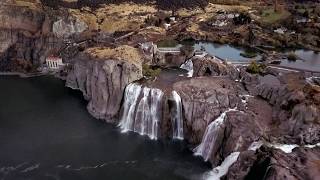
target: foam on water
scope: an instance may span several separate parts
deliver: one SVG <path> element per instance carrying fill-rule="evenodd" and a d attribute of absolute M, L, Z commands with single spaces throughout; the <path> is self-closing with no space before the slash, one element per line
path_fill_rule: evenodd
<path fill-rule="evenodd" d="M 211 171 L 205 174 L 203 179 L 208 180 L 220 180 L 221 177 L 227 174 L 230 167 L 232 165 L 236 162 L 240 154 L 240 152 L 234 152 L 225 158 L 225 159 L 221 164 L 221 165 L 216 167 Z"/>
<path fill-rule="evenodd" d="M 188 59 L 185 63 L 180 66 L 181 69 L 184 69 L 188 71 L 188 77 L 193 77 L 194 70 L 193 69 L 193 64 L 192 59 Z"/>

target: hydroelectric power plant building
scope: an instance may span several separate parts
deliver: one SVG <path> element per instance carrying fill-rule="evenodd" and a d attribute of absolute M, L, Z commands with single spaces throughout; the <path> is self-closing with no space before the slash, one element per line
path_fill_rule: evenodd
<path fill-rule="evenodd" d="M 65 66 L 65 65 L 62 60 L 62 58 L 58 57 L 50 56 L 46 58 L 46 64 L 49 69 L 53 70 L 57 70 Z"/>

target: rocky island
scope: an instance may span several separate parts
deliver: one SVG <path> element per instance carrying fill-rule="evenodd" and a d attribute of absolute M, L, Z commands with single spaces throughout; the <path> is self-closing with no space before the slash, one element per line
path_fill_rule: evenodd
<path fill-rule="evenodd" d="M 272 1 L 202 0 L 150 1 L 144 0 L 120 1 L 78 0 L 1 0 L 0 5 L 0 74 L 26 76 L 51 75 L 64 81 L 66 87 L 80 91 L 87 102 L 87 110 L 96 119 L 116 125 L 123 133 L 134 132 L 155 141 L 183 141 L 194 154 L 209 164 L 212 170 L 199 177 L 188 179 L 270 179 L 306 179 L 315 180 L 320 178 L 320 59 L 317 54 L 320 50 L 320 4 L 316 1 Z M 235 59 L 228 58 L 230 51 L 220 54 L 215 47 L 225 45 L 231 48 L 240 47 L 242 56 Z M 315 53 L 308 59 L 296 53 L 298 49 Z M 292 66 L 285 63 L 292 61 L 298 63 Z"/>

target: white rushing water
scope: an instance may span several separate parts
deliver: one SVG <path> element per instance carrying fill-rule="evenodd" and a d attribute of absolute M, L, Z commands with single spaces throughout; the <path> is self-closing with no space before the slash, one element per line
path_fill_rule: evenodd
<path fill-rule="evenodd" d="M 264 143 L 263 141 L 255 141 L 257 142 L 253 142 L 249 147 L 248 150 L 253 151 L 255 151 L 261 147 Z"/>
<path fill-rule="evenodd" d="M 279 149 L 286 153 L 292 153 L 292 150 L 297 147 L 299 147 L 298 145 L 294 144 L 270 144 L 269 146 L 274 148 Z"/>
<path fill-rule="evenodd" d="M 181 69 L 184 69 L 188 71 L 188 77 L 193 77 L 194 70 L 193 69 L 193 64 L 192 59 L 188 59 L 185 63 L 180 66 Z"/>
<path fill-rule="evenodd" d="M 182 104 L 180 95 L 175 91 L 173 91 L 172 94 L 173 98 L 175 102 L 176 111 L 172 114 L 171 115 L 172 121 L 173 133 L 173 137 L 174 139 L 178 139 L 183 140 L 184 136 L 183 135 L 183 126 L 182 109 Z"/>
<path fill-rule="evenodd" d="M 255 141 L 257 142 L 253 142 L 248 149 L 248 150 L 255 151 L 258 149 L 263 145 L 264 145 L 271 148 L 279 149 L 285 153 L 292 153 L 293 150 L 298 147 L 311 148 L 320 147 L 320 143 L 315 144 L 311 144 L 300 146 L 296 144 L 288 144 L 272 143 L 260 141 Z"/>
<path fill-rule="evenodd" d="M 228 171 L 231 165 L 233 165 L 237 160 L 240 154 L 240 152 L 234 152 L 225 158 L 221 165 L 216 167 L 211 171 L 205 174 L 203 179 L 208 180 L 220 180 L 221 177 L 227 174 Z"/>
<path fill-rule="evenodd" d="M 159 89 L 153 89 L 136 84 L 132 84 L 128 85 L 125 91 L 124 104 L 124 108 L 122 116 L 119 125 L 123 132 L 133 131 L 138 133 L 142 135 L 146 135 L 153 139 L 157 139 L 159 135 L 158 132 L 159 128 L 159 124 L 161 113 L 161 101 L 163 96 L 163 92 Z"/>
<path fill-rule="evenodd" d="M 131 130 L 133 130 L 133 128 L 135 117 L 135 107 L 137 103 L 141 90 L 142 89 L 140 85 L 134 84 L 129 84 L 126 88 L 125 92 L 124 109 L 121 120 L 119 125 L 121 128 L 123 133 Z"/>
<path fill-rule="evenodd" d="M 229 109 L 221 114 L 217 119 L 210 123 L 208 127 L 207 127 L 201 143 L 194 151 L 196 156 L 202 156 L 205 161 L 208 161 L 210 157 L 216 140 L 222 125 L 223 125 L 224 120 L 227 112 L 234 111 L 236 110 L 234 109 Z"/>

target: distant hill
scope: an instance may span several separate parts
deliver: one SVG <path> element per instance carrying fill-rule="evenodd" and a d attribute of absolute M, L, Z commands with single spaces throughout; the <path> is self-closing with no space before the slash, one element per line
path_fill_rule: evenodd
<path fill-rule="evenodd" d="M 104 4 L 108 4 L 112 3 L 116 4 L 125 2 L 144 3 L 153 3 L 157 4 L 160 9 L 170 9 L 185 8 L 200 7 L 204 7 L 208 4 L 208 0 L 76 0 L 41 0 L 42 4 L 48 6 L 55 8 L 59 7 L 60 6 L 70 8 L 80 8 L 88 6 L 89 7 L 93 8 L 97 8 L 101 5 Z"/>

